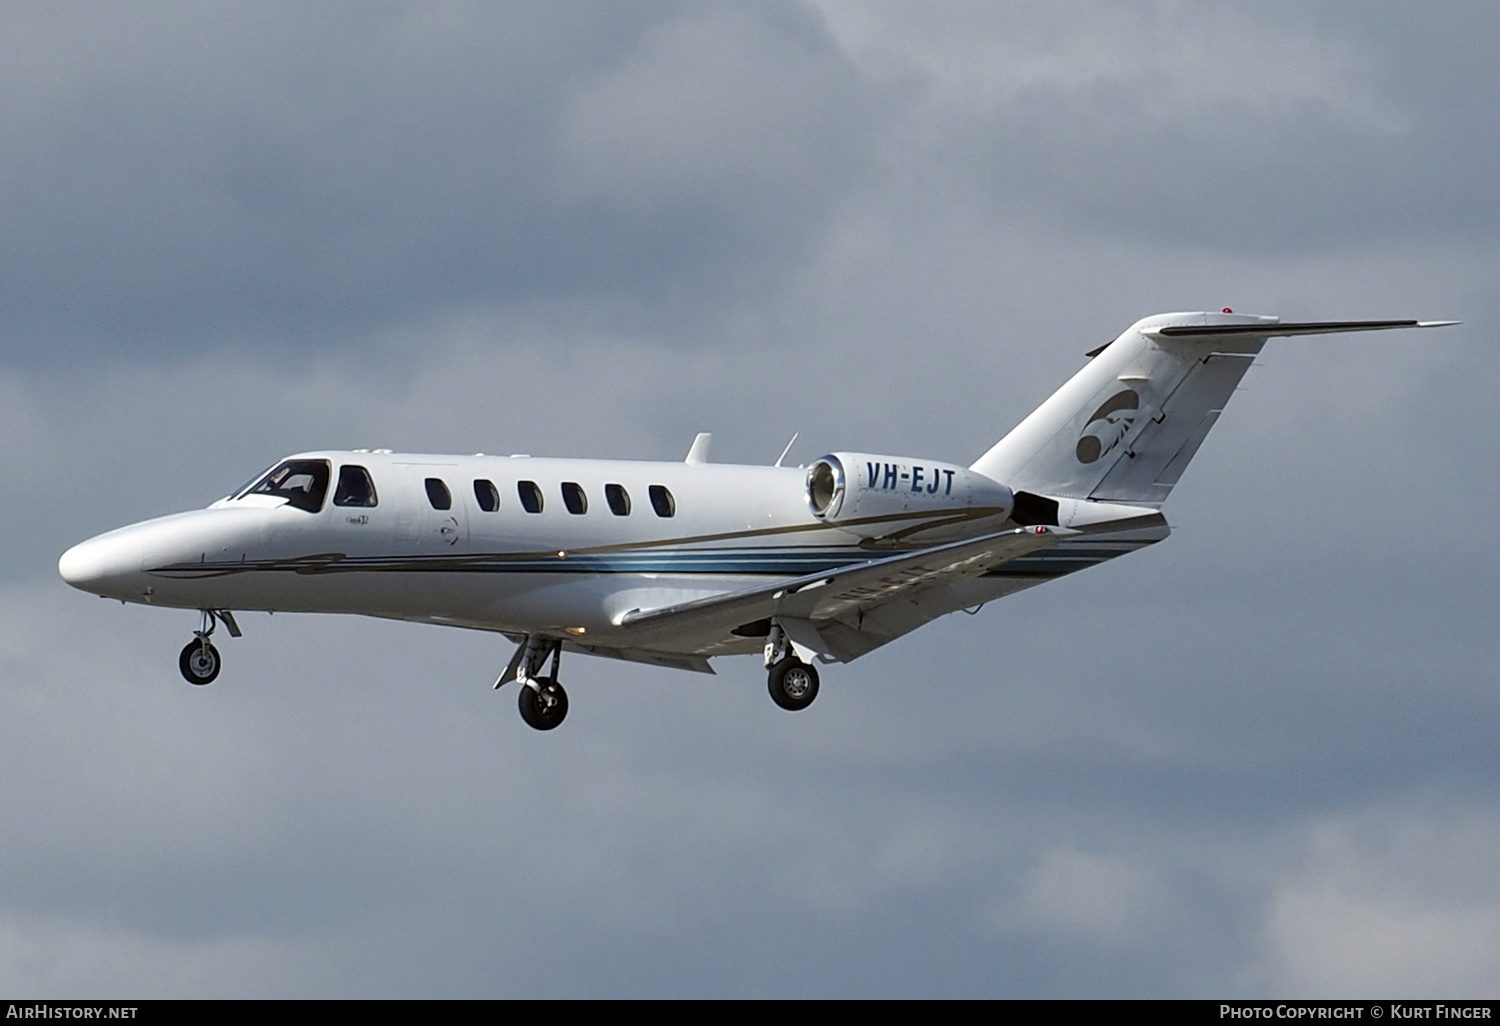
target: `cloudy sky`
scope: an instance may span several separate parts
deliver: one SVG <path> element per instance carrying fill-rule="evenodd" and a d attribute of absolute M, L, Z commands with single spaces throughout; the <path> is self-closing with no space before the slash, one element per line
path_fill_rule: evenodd
<path fill-rule="evenodd" d="M 1490 1 L 1210 3 L 576 2 L 498 4 L 10 4 L 0 17 L 0 583 L 0 991 L 31 996 L 1004 996 L 1493 995 L 1500 990 L 1500 718 L 1494 426 L 1500 161 L 1500 13 Z M 510 653 L 496 636 L 337 618 L 247 615 L 215 687 L 190 689 L 174 667 L 196 614 L 112 605 L 65 587 L 54 564 L 67 545 L 123 523 L 208 503 L 285 452 L 330 446 L 681 459 L 697 430 L 714 431 L 716 459 L 769 464 L 796 430 L 795 462 L 841 447 L 970 462 L 1082 364 L 1082 354 L 1151 312 L 1225 307 L 1292 318 L 1461 317 L 1461 329 L 1272 342 L 1165 509 L 1177 534 L 1153 549 L 930 627 L 849 666 L 827 668 L 818 704 L 793 717 L 771 705 L 757 659 L 723 661 L 715 678 L 573 657 L 568 723 L 537 735 L 488 686 Z"/>

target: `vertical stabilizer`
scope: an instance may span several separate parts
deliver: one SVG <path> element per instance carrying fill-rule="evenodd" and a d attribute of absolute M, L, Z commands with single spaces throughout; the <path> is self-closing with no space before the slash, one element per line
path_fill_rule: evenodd
<path fill-rule="evenodd" d="M 1182 313 L 1152 316 L 1137 323 L 1101 351 L 1067 383 L 975 463 L 971 468 L 1016 490 L 1070 498 L 1158 504 L 1165 500 L 1268 336 L 1277 333 L 1278 319 L 1228 314 Z M 1213 334 L 1197 335 L 1183 333 L 1198 328 Z"/>
<path fill-rule="evenodd" d="M 1461 322 L 1400 320 L 1281 323 L 1279 318 L 1236 315 L 1228 312 L 1160 314 L 1140 321 L 1094 355 L 1094 359 L 970 468 L 1017 491 L 1064 498 L 1156 504 L 1165 500 L 1268 337 L 1293 336 L 1450 326 Z"/>

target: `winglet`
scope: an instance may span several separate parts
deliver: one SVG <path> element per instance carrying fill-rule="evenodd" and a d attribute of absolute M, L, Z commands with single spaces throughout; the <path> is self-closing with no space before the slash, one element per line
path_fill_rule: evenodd
<path fill-rule="evenodd" d="M 708 462 L 708 457 L 712 436 L 709 432 L 700 432 L 696 436 L 685 459 L 685 463 L 692 465 L 704 464 Z"/>

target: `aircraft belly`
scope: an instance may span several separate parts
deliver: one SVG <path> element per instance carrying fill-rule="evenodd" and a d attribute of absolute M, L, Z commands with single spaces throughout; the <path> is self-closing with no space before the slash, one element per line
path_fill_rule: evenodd
<path fill-rule="evenodd" d="M 257 580 L 218 583 L 177 604 L 223 608 L 346 613 L 429 621 L 512 633 L 567 632 L 598 645 L 633 641 L 615 622 L 618 614 L 654 601 L 678 601 L 730 593 L 760 579 L 735 576 L 684 575 L 669 577 L 581 572 L 465 572 L 458 570 L 305 573 L 260 573 Z M 687 653 L 726 652 L 726 643 L 736 651 L 747 649 L 742 639 L 727 639 L 714 631 L 671 638 L 671 643 L 654 646 L 663 651 Z"/>

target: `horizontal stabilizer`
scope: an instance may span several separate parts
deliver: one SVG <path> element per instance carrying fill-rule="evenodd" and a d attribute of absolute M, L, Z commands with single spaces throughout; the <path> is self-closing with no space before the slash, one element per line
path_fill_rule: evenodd
<path fill-rule="evenodd" d="M 1456 325 L 1462 323 L 1457 321 L 1375 320 L 1371 321 L 1345 321 L 1200 325 L 1170 325 L 1142 330 L 1142 334 L 1151 337 L 1178 338 L 1210 338 L 1228 336 L 1286 337 L 1290 336 L 1412 328 L 1424 328 Z"/>

